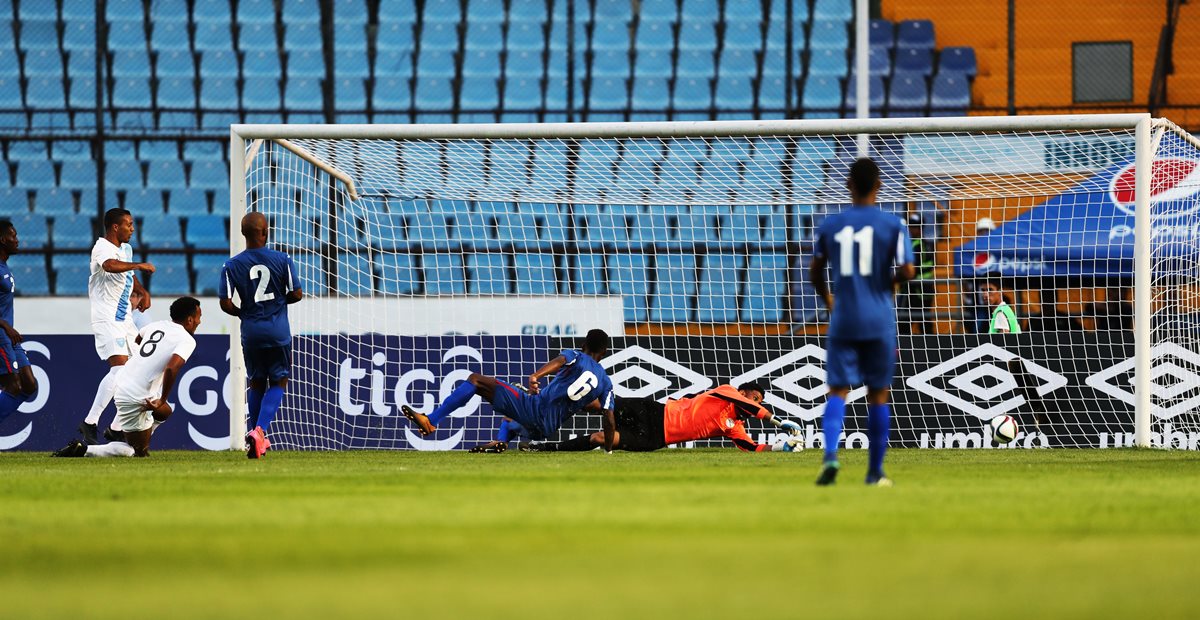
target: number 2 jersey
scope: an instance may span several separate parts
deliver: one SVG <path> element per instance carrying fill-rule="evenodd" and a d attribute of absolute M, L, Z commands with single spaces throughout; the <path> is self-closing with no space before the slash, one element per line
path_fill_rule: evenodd
<path fill-rule="evenodd" d="M 849 340 L 869 340 L 895 336 L 896 326 L 893 296 L 893 264 L 911 264 L 913 260 L 912 246 L 906 226 L 897 216 L 882 211 L 876 206 L 854 206 L 827 217 L 818 228 L 814 245 L 814 256 L 827 258 L 831 271 L 834 306 L 827 335 L 834 338 Z"/>
<path fill-rule="evenodd" d="M 235 290 L 240 298 L 242 343 L 244 347 L 252 349 L 291 345 L 291 336 L 287 313 L 286 294 L 300 287 L 293 261 L 285 253 L 264 247 L 244 251 L 226 261 L 222 270 L 219 294 L 222 299 L 232 299 Z"/>
<path fill-rule="evenodd" d="M 139 331 L 140 342 L 132 345 L 132 354 L 118 376 L 114 398 L 118 403 L 131 402 L 142 402 L 147 399 L 156 399 L 161 396 L 164 371 L 173 355 L 178 355 L 186 362 L 197 346 L 194 337 L 179 324 L 168 320 L 150 323 Z"/>

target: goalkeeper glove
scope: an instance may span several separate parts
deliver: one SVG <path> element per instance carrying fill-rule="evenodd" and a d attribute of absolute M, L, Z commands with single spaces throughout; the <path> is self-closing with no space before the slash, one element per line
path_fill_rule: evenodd
<path fill-rule="evenodd" d="M 797 436 L 789 436 L 779 440 L 771 446 L 771 451 L 780 452 L 793 452 L 802 451 L 804 448 L 803 439 Z"/>
<path fill-rule="evenodd" d="M 794 436 L 799 436 L 802 432 L 801 426 L 796 422 L 792 420 L 785 420 L 778 425 L 780 429 Z"/>

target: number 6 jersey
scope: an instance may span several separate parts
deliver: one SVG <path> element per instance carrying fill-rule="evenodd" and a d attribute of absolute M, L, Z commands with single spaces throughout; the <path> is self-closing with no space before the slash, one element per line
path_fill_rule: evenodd
<path fill-rule="evenodd" d="M 247 349 L 288 346 L 292 343 L 286 307 L 286 294 L 300 288 L 293 261 L 287 254 L 265 247 L 244 251 L 226 261 L 223 267 L 219 287 L 219 296 L 224 299 L 231 299 L 235 290 L 240 298 L 242 344 Z"/>
<path fill-rule="evenodd" d="M 136 344 L 131 343 L 132 354 L 118 376 L 114 398 L 118 403 L 127 402 L 139 403 L 147 399 L 158 399 L 162 391 L 163 373 L 173 355 L 178 355 L 186 362 L 196 347 L 195 339 L 184 327 L 172 321 L 165 320 L 151 323 L 139 331 L 140 342 Z"/>

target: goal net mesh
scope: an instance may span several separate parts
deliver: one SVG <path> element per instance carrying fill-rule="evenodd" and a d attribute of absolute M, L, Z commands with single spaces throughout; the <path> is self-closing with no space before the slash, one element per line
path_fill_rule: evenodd
<path fill-rule="evenodd" d="M 604 362 L 621 398 L 680 398 L 724 383 L 761 382 L 767 386 L 766 406 L 803 424 L 809 447 L 818 447 L 824 393 L 824 332 L 829 320 L 807 277 L 815 231 L 827 215 L 849 207 L 845 175 L 857 152 L 856 135 L 758 137 L 566 139 L 305 139 L 247 142 L 246 207 L 270 217 L 272 245 L 294 257 L 307 297 L 288 309 L 294 336 L 292 382 L 271 434 L 274 447 L 294 449 L 452 449 L 492 440 L 501 418 L 479 397 L 447 418 L 433 437 L 419 437 L 398 409 L 405 403 L 427 414 L 473 371 L 517 384 L 595 326 L 613 335 L 613 347 Z M 906 221 L 916 249 L 918 279 L 897 288 L 898 340 L 892 442 L 911 447 L 992 447 L 987 421 L 1002 413 L 1015 416 L 1022 432 L 1009 447 L 1130 446 L 1133 429 L 1133 131 L 1101 131 L 871 135 L 868 152 L 882 168 L 879 207 Z M 1196 149 L 1169 130 L 1156 153 L 1154 278 L 1155 430 L 1158 440 L 1195 448 L 1200 292 L 1196 287 Z M 865 446 L 865 391 L 850 395 L 844 442 L 851 447 Z M 997 297 L 1007 300 L 1022 333 L 991 333 Z M 600 429 L 599 418 L 579 414 L 562 429 L 561 438 Z M 749 424 L 754 439 L 768 441 L 775 431 Z M 344 179 L 320 170 L 315 158 Z"/>

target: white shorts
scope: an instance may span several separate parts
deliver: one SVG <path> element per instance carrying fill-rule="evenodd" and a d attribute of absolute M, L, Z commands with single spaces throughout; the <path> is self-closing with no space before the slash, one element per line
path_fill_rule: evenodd
<path fill-rule="evenodd" d="M 115 355 L 130 356 L 136 340 L 138 333 L 132 321 L 122 322 L 93 322 L 92 327 L 95 339 L 95 345 L 96 351 L 101 360 L 106 360 Z"/>
<path fill-rule="evenodd" d="M 116 415 L 115 419 L 121 429 L 126 432 L 134 432 L 143 431 L 151 428 L 155 421 L 151 412 L 144 407 L 143 403 L 122 401 L 115 401 L 116 409 Z"/>

